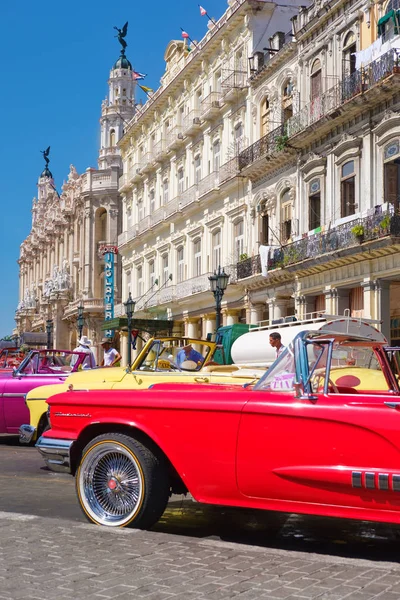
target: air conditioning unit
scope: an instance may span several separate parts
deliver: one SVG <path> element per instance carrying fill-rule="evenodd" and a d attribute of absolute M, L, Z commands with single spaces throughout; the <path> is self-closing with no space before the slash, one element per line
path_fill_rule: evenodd
<path fill-rule="evenodd" d="M 213 109 L 214 108 L 218 108 L 220 107 L 220 103 L 217 99 L 216 101 L 212 101 L 211 105 Z"/>
<path fill-rule="evenodd" d="M 193 120 L 193 124 L 200 125 L 200 118 L 198 117 L 194 117 Z"/>
<path fill-rule="evenodd" d="M 183 138 L 184 140 L 184 137 L 182 133 L 178 133 L 177 138 L 182 140 Z"/>
<path fill-rule="evenodd" d="M 260 71 L 264 65 L 264 53 L 259 51 L 254 53 L 254 57 L 255 67 L 257 71 Z"/>

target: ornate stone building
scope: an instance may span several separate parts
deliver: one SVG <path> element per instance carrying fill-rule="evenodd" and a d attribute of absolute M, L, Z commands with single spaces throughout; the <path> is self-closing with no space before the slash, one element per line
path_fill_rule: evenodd
<path fill-rule="evenodd" d="M 123 133 L 123 126 L 134 114 L 134 92 L 135 82 L 132 76 L 132 68 L 123 51 L 111 70 L 108 85 L 108 95 L 101 106 L 101 145 L 99 150 L 98 169 L 90 168 L 80 175 L 71 164 L 67 181 L 63 184 L 61 196 L 57 194 L 52 175 L 47 164 L 38 181 L 38 197 L 33 199 L 31 232 L 21 245 L 19 262 L 20 268 L 20 293 L 16 316 L 17 327 L 15 332 L 23 339 L 26 332 L 46 332 L 46 321 L 52 320 L 53 346 L 57 348 L 74 348 L 77 340 L 77 317 L 79 304 L 84 306 L 84 332 L 97 344 L 102 335 L 101 327 L 104 320 L 104 264 L 98 248 L 103 244 L 116 244 L 121 228 L 121 201 L 118 191 L 118 182 L 121 172 L 121 160 L 117 144 Z M 115 297 L 120 297 L 120 269 L 117 269 Z"/>
<path fill-rule="evenodd" d="M 342 314 L 346 308 L 352 315 L 383 320 L 383 332 L 393 340 L 400 338 L 399 255 L 400 117 L 399 11 L 398 0 L 374 3 L 369 0 L 317 0 L 308 6 L 272 5 L 261 0 L 232 0 L 223 16 L 214 24 L 210 22 L 208 34 L 188 52 L 184 42 L 172 41 L 165 52 L 166 70 L 159 88 L 130 123 L 120 143 L 124 172 L 120 182 L 123 207 L 123 231 L 118 238 L 123 270 L 122 296 L 132 292 L 139 315 L 169 315 L 190 335 L 205 335 L 215 328 L 215 306 L 207 278 L 219 264 L 232 275 L 223 302 L 224 323 L 301 318 L 315 313 Z"/>

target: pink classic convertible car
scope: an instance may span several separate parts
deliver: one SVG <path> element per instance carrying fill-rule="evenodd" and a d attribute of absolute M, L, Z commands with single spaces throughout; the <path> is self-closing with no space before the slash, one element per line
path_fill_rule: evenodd
<path fill-rule="evenodd" d="M 0 434 L 17 434 L 21 425 L 29 420 L 29 411 L 25 404 L 25 396 L 32 389 L 39 386 L 50 384 L 62 383 L 69 374 L 76 371 L 82 363 L 86 355 L 82 353 L 60 350 L 32 350 L 16 370 L 1 373 L 0 378 Z"/>

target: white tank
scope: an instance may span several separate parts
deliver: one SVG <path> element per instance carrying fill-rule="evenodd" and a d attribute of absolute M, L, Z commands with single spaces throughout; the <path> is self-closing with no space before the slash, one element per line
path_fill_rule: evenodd
<path fill-rule="evenodd" d="M 324 320 L 318 319 L 314 322 L 310 321 L 306 322 L 295 322 L 292 324 L 278 325 L 260 329 L 254 329 L 241 336 L 233 343 L 231 351 L 232 359 L 235 364 L 258 366 L 268 366 L 272 364 L 276 357 L 276 350 L 269 345 L 269 335 L 273 332 L 280 332 L 282 344 L 288 346 L 299 332 L 309 330 L 319 330 L 328 332 L 347 333 L 364 337 L 378 341 L 387 341 L 384 335 L 377 329 L 366 321 L 362 321 L 356 319 L 341 317 L 336 317 L 329 315 L 329 320 Z M 376 321 L 369 321 L 375 323 L 379 323 Z"/>

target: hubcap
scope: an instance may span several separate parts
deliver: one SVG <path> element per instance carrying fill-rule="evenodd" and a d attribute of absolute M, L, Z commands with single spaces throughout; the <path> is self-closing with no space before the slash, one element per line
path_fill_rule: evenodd
<path fill-rule="evenodd" d="M 135 514 L 140 508 L 143 495 L 143 479 L 142 472 L 135 456 L 126 448 L 122 444 L 107 442 L 93 447 L 85 456 L 80 469 L 78 485 L 82 503 L 86 511 L 97 523 L 110 526 L 120 526 L 131 520 Z"/>

